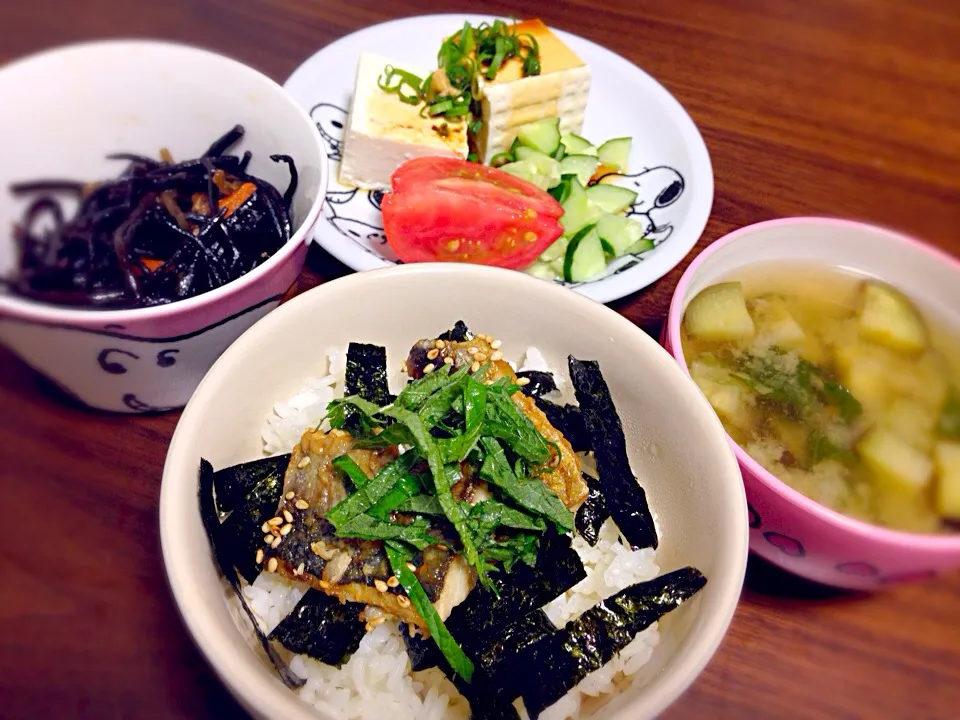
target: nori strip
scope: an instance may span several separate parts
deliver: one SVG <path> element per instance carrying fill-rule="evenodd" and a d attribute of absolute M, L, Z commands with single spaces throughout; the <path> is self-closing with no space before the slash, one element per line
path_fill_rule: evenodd
<path fill-rule="evenodd" d="M 246 602 L 240 589 L 239 577 L 226 552 L 220 536 L 221 528 L 214 500 L 214 473 L 212 465 L 207 461 L 201 458 L 198 489 L 201 520 L 204 526 L 216 564 L 236 595 L 264 651 L 274 665 L 284 683 L 293 690 L 305 685 L 305 680 L 294 673 L 283 661 L 264 633 L 260 629 L 259 623 Z"/>
<path fill-rule="evenodd" d="M 611 516 L 600 488 L 599 481 L 586 473 L 581 473 L 589 489 L 588 496 L 578 510 L 575 517 L 575 527 L 580 536 L 591 546 L 595 546 L 598 540 L 600 530 L 604 522 Z"/>
<path fill-rule="evenodd" d="M 481 678 L 475 675 L 478 682 L 485 684 L 490 691 L 504 698 L 513 699 L 519 695 L 519 689 L 514 690 L 514 678 L 524 675 L 524 667 L 518 666 L 517 661 L 522 659 L 524 650 L 545 638 L 557 632 L 557 628 L 541 608 L 528 614 L 521 619 L 502 628 L 495 642 L 487 647 L 477 658 L 477 664 L 483 674 Z"/>
<path fill-rule="evenodd" d="M 254 487 L 272 475 L 277 476 L 282 480 L 292 455 L 288 454 L 261 459 L 236 465 L 216 471 L 213 478 L 217 510 L 222 514 L 231 512 L 248 494 Z"/>
<path fill-rule="evenodd" d="M 232 564 L 249 583 L 254 582 L 261 570 L 255 559 L 257 549 L 263 546 L 262 524 L 276 515 L 281 497 L 287 462 L 282 462 L 282 458 L 270 458 L 232 467 L 220 471 L 214 475 L 214 487 L 217 487 L 218 475 L 223 474 L 220 479 L 221 486 L 229 490 L 228 495 L 233 502 L 233 508 L 220 527 L 220 541 Z M 231 497 L 229 493 L 238 491 L 244 483 L 248 483 L 245 495 L 241 498 Z M 222 512 L 224 508 L 217 502 L 218 509 Z"/>
<path fill-rule="evenodd" d="M 400 623 L 400 630 L 405 642 L 412 669 L 415 672 L 443 665 L 445 661 L 436 643 L 431 639 L 418 635 L 410 637 L 406 623 Z M 451 670 L 449 677 L 454 676 Z"/>
<path fill-rule="evenodd" d="M 279 641 L 284 647 L 292 652 L 307 655 L 329 665 L 340 666 L 346 656 L 356 651 L 366 631 L 365 624 L 358 617 L 364 608 L 363 604 L 352 602 L 341 603 L 338 599 L 311 588 L 306 592 L 292 612 L 280 622 L 270 635 L 270 639 Z"/>
<path fill-rule="evenodd" d="M 345 370 L 345 396 L 358 395 L 364 399 L 381 407 L 394 401 L 389 391 L 386 361 L 386 351 L 384 347 L 370 344 L 351 342 L 348 346 Z"/>
<path fill-rule="evenodd" d="M 626 540 L 635 547 L 658 547 L 658 539 L 654 522 L 643 489 L 638 483 L 630 467 L 622 425 L 607 385 L 596 361 L 581 361 L 570 355 L 568 361 L 571 379 L 589 440 L 595 454 L 601 490 L 613 517 Z"/>
<path fill-rule="evenodd" d="M 514 676 L 513 688 L 519 691 L 531 720 L 536 720 L 543 710 L 556 702 L 588 674 L 606 664 L 644 629 L 697 593 L 706 583 L 706 578 L 696 569 L 688 567 L 630 587 L 600 603 L 563 628 L 525 648 L 510 663 L 521 673 Z"/>
<path fill-rule="evenodd" d="M 585 578 L 586 574 L 578 554 L 572 549 L 569 537 L 550 530 L 542 535 L 535 567 L 524 564 L 519 565 L 509 574 L 495 573 L 492 577 L 499 592 L 499 597 L 492 591 L 479 587 L 475 588 L 464 601 L 455 607 L 446 621 L 447 627 L 469 656 L 477 656 L 499 638 L 505 626 L 548 603 Z"/>
<path fill-rule="evenodd" d="M 521 388 L 523 393 L 531 397 L 538 398 L 548 393 L 557 391 L 557 387 L 553 376 L 550 372 L 537 371 L 536 370 L 516 372 L 517 378 L 526 378 L 530 382 Z"/>
<path fill-rule="evenodd" d="M 362 398 L 380 407 L 387 405 L 394 400 L 389 391 L 386 363 L 386 351 L 384 347 L 370 344 L 350 342 L 348 346 L 345 367 L 345 396 L 358 395 Z M 358 430 L 360 414 L 354 407 L 346 407 L 345 428 L 352 430 Z"/>
<path fill-rule="evenodd" d="M 467 326 L 462 320 L 458 320 L 452 329 L 445 332 L 438 336 L 438 339 L 446 341 L 461 342 L 466 342 L 471 338 L 471 334 Z"/>
<path fill-rule="evenodd" d="M 588 452 L 593 449 L 579 408 L 570 404 L 558 405 L 541 397 L 535 397 L 536 406 L 543 411 L 551 425 L 562 433 L 571 445 L 574 452 Z"/>

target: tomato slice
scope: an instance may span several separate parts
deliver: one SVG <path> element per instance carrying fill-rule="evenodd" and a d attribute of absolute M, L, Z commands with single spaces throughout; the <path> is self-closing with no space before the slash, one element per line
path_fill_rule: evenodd
<path fill-rule="evenodd" d="M 517 269 L 527 268 L 563 231 L 559 221 L 564 211 L 555 199 L 537 187 L 500 170 L 457 159 L 428 157 L 411 160 L 396 170 L 392 178 L 392 191 L 384 195 L 381 205 L 386 239 L 402 262 L 444 261 L 467 262 Z"/>
<path fill-rule="evenodd" d="M 458 192 L 470 192 L 487 197 L 498 197 L 500 201 L 521 209 L 531 208 L 538 213 L 557 218 L 562 217 L 563 209 L 553 197 L 538 187 L 507 172 L 478 163 L 447 157 L 420 157 L 409 160 L 396 169 L 391 177 L 391 188 L 393 192 L 401 192 L 420 187 L 426 182 Z"/>
<path fill-rule="evenodd" d="M 557 219 L 535 213 L 530 209 L 519 211 L 512 207 L 478 201 L 470 195 L 439 190 L 428 186 L 419 190 L 385 195 L 382 202 L 384 229 L 388 243 L 400 259 L 405 262 L 451 261 L 476 263 L 514 269 L 523 269 L 531 265 L 544 250 L 562 234 L 562 227 Z"/>

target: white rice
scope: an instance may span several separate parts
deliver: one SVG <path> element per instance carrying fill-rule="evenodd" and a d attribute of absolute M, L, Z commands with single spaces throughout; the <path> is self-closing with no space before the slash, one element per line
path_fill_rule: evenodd
<path fill-rule="evenodd" d="M 398 623 L 386 622 L 365 635 L 358 649 L 341 668 L 336 668 L 300 655 L 292 657 L 290 668 L 307 682 L 298 692 L 301 699 L 339 720 L 381 720 L 385 717 L 424 720 L 469 719 L 469 705 L 438 668 L 413 673 Z M 622 540 L 612 518 L 603 524 L 596 547 L 575 536 L 573 545 L 586 570 L 586 578 L 544 608 L 551 620 L 561 627 L 601 601 L 629 586 L 656 577 L 659 573 L 653 549 L 631 550 Z M 262 431 L 265 454 L 287 452 L 300 439 L 305 429 L 318 426 L 342 379 L 344 354 L 331 352 L 327 375 L 308 379 L 292 398 L 276 404 Z M 566 696 L 539 715 L 542 720 L 576 720 L 595 709 L 648 661 L 658 641 L 656 622 L 641 633 L 605 666 L 587 676 Z M 263 572 L 253 584 L 243 588 L 244 595 L 265 632 L 272 630 L 295 606 L 309 586 Z M 544 356 L 535 348 L 529 348 L 519 369 L 550 371 Z M 561 395 L 567 388 L 562 372 L 555 375 Z M 520 700 L 515 704 L 523 720 L 528 718 Z"/>

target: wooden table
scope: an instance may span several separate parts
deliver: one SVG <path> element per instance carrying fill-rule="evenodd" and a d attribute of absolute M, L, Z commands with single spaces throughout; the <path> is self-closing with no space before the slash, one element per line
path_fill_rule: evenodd
<path fill-rule="evenodd" d="M 711 2 L 576 0 L 464 3 L 417 0 L 165 0 L 154 2 L 111 0 L 3 0 L 0 4 L 0 62 L 55 44 L 120 35 L 154 37 L 198 43 L 241 59 L 282 81 L 307 55 L 350 31 L 396 16 L 455 10 L 541 17 L 551 25 L 581 34 L 630 58 L 663 82 L 689 110 L 708 143 L 716 174 L 715 210 L 697 250 L 738 226 L 780 216 L 822 214 L 867 219 L 914 233 L 960 254 L 960 6 L 955 0 L 718 0 Z M 192 645 L 165 586 L 159 549 L 157 511 L 162 461 L 178 416 L 124 417 L 93 414 L 67 403 L 10 354 L 0 351 L 0 475 L 5 521 L 0 557 L 0 718 L 222 718 L 242 715 Z M 708 669 L 665 718 L 960 718 L 960 576 L 944 577 L 871 597 L 846 596 L 795 580 L 753 558 L 738 612 L 725 642 Z M 688 259 L 653 288 L 613 304 L 617 310 L 655 334 Z M 314 248 L 304 288 L 349 271 Z M 16 138 L 1 138 L 0 157 L 15 150 Z"/>

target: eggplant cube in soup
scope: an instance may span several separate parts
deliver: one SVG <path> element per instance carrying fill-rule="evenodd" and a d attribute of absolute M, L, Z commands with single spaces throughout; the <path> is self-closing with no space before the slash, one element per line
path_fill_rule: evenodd
<path fill-rule="evenodd" d="M 919 313 L 907 297 L 898 291 L 884 284 L 868 281 L 862 285 L 862 305 L 859 318 L 860 335 L 865 339 L 902 353 L 918 353 L 924 350 L 927 344 L 926 329 Z"/>
<path fill-rule="evenodd" d="M 960 442 L 950 441 L 941 441 L 936 444 L 934 453 L 936 461 L 937 483 L 936 501 L 938 511 L 942 516 L 956 520 L 960 520 Z"/>
<path fill-rule="evenodd" d="M 688 333 L 704 340 L 729 341 L 752 339 L 756 332 L 755 324 L 748 310 L 741 283 L 737 282 L 724 282 L 706 288 L 691 300 L 686 310 L 684 319 Z"/>

